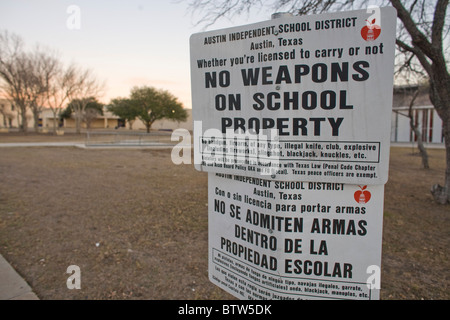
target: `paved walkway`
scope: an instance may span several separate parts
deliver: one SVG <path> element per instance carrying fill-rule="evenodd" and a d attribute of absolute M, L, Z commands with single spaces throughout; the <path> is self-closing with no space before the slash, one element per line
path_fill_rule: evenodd
<path fill-rule="evenodd" d="M 13 269 L 9 263 L 5 260 L 0 253 L 0 300 L 39 300 L 39 299 L 22 277 Z"/>
<path fill-rule="evenodd" d="M 93 144 L 87 145 L 83 142 L 12 142 L 10 143 L 0 143 L 0 148 L 17 147 L 75 147 L 89 149 L 115 149 L 122 148 L 131 149 L 135 148 L 139 149 L 148 148 L 171 148 L 176 146 L 173 144 L 155 142 L 153 143 L 115 143 Z M 178 144 L 177 147 L 181 147 Z"/>
<path fill-rule="evenodd" d="M 85 145 L 84 142 L 11 142 L 9 143 L 0 143 L 0 147 L 65 147 L 70 146 L 83 147 L 84 149 Z"/>

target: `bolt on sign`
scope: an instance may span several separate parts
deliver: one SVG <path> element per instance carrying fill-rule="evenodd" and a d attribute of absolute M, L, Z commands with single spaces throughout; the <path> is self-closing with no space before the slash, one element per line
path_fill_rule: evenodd
<path fill-rule="evenodd" d="M 208 173 L 209 228 L 209 280 L 236 297 L 243 299 L 379 299 L 380 281 L 381 246 L 384 185 L 359 186 L 340 183 L 284 181 L 216 173 Z"/>
<path fill-rule="evenodd" d="M 371 185 L 387 183 L 393 86 L 393 75 L 396 16 L 395 9 L 387 7 L 319 15 L 285 17 L 253 24 L 195 34 L 190 38 L 192 94 L 194 126 L 194 162 L 198 170 L 256 177 L 267 175 L 276 180 L 297 180 Z"/>

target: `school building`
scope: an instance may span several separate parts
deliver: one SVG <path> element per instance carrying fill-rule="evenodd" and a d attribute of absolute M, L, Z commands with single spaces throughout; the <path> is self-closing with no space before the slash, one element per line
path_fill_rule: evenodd
<path fill-rule="evenodd" d="M 392 118 L 391 125 L 391 142 L 413 142 L 417 140 L 416 136 L 410 126 L 409 109 L 414 93 L 419 88 L 416 86 L 396 86 L 394 89 Z M 414 121 L 414 125 L 418 128 L 421 133 L 423 142 L 428 143 L 444 143 L 443 121 L 439 117 L 432 105 L 427 91 L 421 90 L 420 94 L 415 98 L 412 110 Z"/>
<path fill-rule="evenodd" d="M 103 115 L 98 115 L 91 121 L 90 126 L 91 129 L 111 129 L 130 130 L 130 123 L 123 120 L 109 111 L 105 107 L 103 111 Z M 15 107 L 13 103 L 5 99 L 0 99 L 0 128 L 20 128 L 21 117 L 18 108 Z M 76 126 L 74 118 L 64 119 L 62 121 L 57 117 L 55 120 L 52 110 L 48 108 L 43 108 L 39 117 L 39 128 L 50 131 L 52 130 L 55 122 L 57 128 L 75 128 Z M 154 130 L 174 130 L 178 128 L 182 128 L 193 131 L 192 109 L 186 109 L 188 115 L 187 120 L 182 122 L 165 119 L 155 121 L 150 129 Z M 146 128 L 143 122 L 138 119 L 132 122 L 131 127 L 134 130 L 145 130 Z M 32 113 L 29 109 L 27 112 L 28 130 L 33 131 L 34 122 Z M 85 122 L 82 123 L 82 128 L 86 128 L 87 126 Z"/>
<path fill-rule="evenodd" d="M 392 117 L 391 126 L 391 142 L 412 142 L 416 141 L 416 137 L 410 126 L 410 120 L 408 116 L 410 103 L 414 93 L 419 88 L 416 86 L 397 86 L 394 88 Z M 443 123 L 434 109 L 429 99 L 428 93 L 424 90 L 417 97 L 414 102 L 413 109 L 414 122 L 422 134 L 423 141 L 427 143 L 436 143 L 440 144 L 444 142 Z M 0 99 L 0 129 L 5 128 L 18 128 L 20 124 L 19 110 L 9 101 L 4 99 Z M 91 129 L 111 129 L 130 130 L 130 123 L 126 122 L 108 111 L 104 108 L 104 114 L 97 117 L 91 122 Z M 53 127 L 55 121 L 58 127 L 67 128 L 75 128 L 75 119 L 64 119 L 62 122 L 58 119 L 54 119 L 53 112 L 49 109 L 43 109 L 39 119 L 39 127 L 43 130 L 51 131 Z M 193 131 L 192 109 L 186 109 L 188 116 L 187 121 L 179 122 L 166 119 L 156 121 L 152 126 L 151 130 L 174 130 L 178 128 L 182 128 Z M 145 126 L 140 120 L 136 119 L 132 124 L 132 130 L 145 130 Z M 27 111 L 27 115 L 29 131 L 32 131 L 34 121 L 31 111 Z M 86 129 L 86 123 L 82 123 L 82 127 Z"/>

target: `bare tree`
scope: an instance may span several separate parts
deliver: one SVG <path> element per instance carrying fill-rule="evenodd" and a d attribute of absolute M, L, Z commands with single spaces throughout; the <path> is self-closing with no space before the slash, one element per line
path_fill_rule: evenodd
<path fill-rule="evenodd" d="M 46 101 L 46 105 L 51 109 L 53 116 L 53 133 L 56 134 L 57 127 L 63 108 L 64 104 L 67 102 L 72 90 L 74 90 L 75 82 L 73 80 L 76 68 L 75 64 L 69 65 L 66 69 L 59 63 L 56 67 L 56 74 L 52 77 L 48 79 L 48 88 L 45 99 Z"/>
<path fill-rule="evenodd" d="M 38 45 L 32 51 L 25 51 L 22 40 L 19 36 L 6 32 L 0 33 L 0 72 L 1 86 L 7 97 L 10 100 L 18 107 L 19 114 L 22 121 L 22 129 L 25 133 L 28 128 L 28 124 L 27 109 L 31 110 L 34 118 L 34 129 L 38 132 L 39 117 L 46 100 L 49 88 L 49 84 L 56 76 L 58 72 L 59 61 L 56 56 L 47 49 L 41 49 Z"/>
<path fill-rule="evenodd" d="M 30 83 L 27 79 L 26 63 L 27 59 L 23 46 L 24 46 L 23 41 L 19 36 L 5 32 L 0 33 L 0 76 L 1 80 L 0 85 L 3 92 L 10 101 L 14 103 L 21 118 L 21 127 L 24 132 L 26 132 L 28 127 L 27 108 L 30 102 L 29 99 L 29 87 Z"/>
<path fill-rule="evenodd" d="M 397 11 L 398 18 L 401 22 L 396 41 L 399 52 L 402 56 L 397 59 L 397 70 L 401 73 L 406 71 L 411 72 L 418 72 L 426 76 L 430 85 L 429 97 L 436 111 L 443 121 L 443 128 L 446 152 L 446 168 L 444 186 L 434 185 L 431 190 L 436 202 L 443 204 L 450 203 L 450 77 L 447 67 L 448 52 L 449 48 L 448 43 L 444 48 L 444 42 L 448 41 L 450 29 L 448 11 L 449 0 L 380 0 L 377 4 L 381 6 L 392 5 Z M 265 6 L 261 0 L 188 0 L 190 11 L 203 13 L 199 22 L 209 26 L 222 17 L 229 18 L 236 15 Z M 299 15 L 351 9 L 359 9 L 375 3 L 363 0 L 275 0 L 273 7 L 274 11 L 288 11 Z"/>
<path fill-rule="evenodd" d="M 104 88 L 104 84 L 100 83 L 90 69 L 84 70 L 80 68 L 72 68 L 66 76 L 67 86 L 67 96 L 68 100 L 73 102 L 73 108 L 76 125 L 76 132 L 81 133 L 81 125 L 85 111 L 91 97 L 95 98 L 100 95 Z"/>
<path fill-rule="evenodd" d="M 49 92 L 49 86 L 53 79 L 54 79 L 58 76 L 60 62 L 55 55 L 51 53 L 48 49 L 44 51 L 37 47 L 36 49 L 28 54 L 27 65 L 28 74 L 26 79 L 29 83 L 28 87 L 29 89 L 29 106 L 33 114 L 34 120 L 34 128 L 36 132 L 38 131 L 39 117 L 46 102 Z"/>
<path fill-rule="evenodd" d="M 105 87 L 95 77 L 91 70 L 85 70 L 72 64 L 65 70 L 56 56 L 47 49 L 42 51 L 38 46 L 33 51 L 25 52 L 22 39 L 18 36 L 5 31 L 0 34 L 0 87 L 8 99 L 16 105 L 22 122 L 22 130 L 26 132 L 28 126 L 27 109 L 31 110 L 33 114 L 35 130 L 38 131 L 39 117 L 44 105 L 49 106 L 53 113 L 54 122 L 53 127 L 55 133 L 57 116 L 61 111 L 64 103 L 71 100 L 80 102 L 74 108 L 77 133 L 80 133 L 82 119 L 89 97 L 97 97 Z"/>
<path fill-rule="evenodd" d="M 417 143 L 418 150 L 420 155 L 422 159 L 422 165 L 424 169 L 430 169 L 428 158 L 429 160 L 428 153 L 425 147 L 422 133 L 417 122 L 419 117 L 415 116 L 414 107 L 416 101 L 419 95 L 422 96 L 427 86 L 407 86 L 398 88 L 403 92 L 405 103 L 408 99 L 409 100 L 406 114 L 399 109 L 392 110 L 398 115 L 403 116 L 409 119 L 410 128 L 414 135 L 415 140 Z"/>

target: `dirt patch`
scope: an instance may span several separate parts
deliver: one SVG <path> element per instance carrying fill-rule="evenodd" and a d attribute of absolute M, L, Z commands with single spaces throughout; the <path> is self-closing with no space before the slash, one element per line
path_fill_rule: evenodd
<path fill-rule="evenodd" d="M 391 148 L 390 175 L 385 190 L 385 200 L 383 230 L 382 280 L 382 299 L 450 299 L 449 285 L 450 281 L 449 247 L 450 243 L 450 206 L 443 206 L 435 203 L 430 192 L 431 186 L 436 183 L 443 185 L 445 166 L 445 150 L 428 150 L 430 157 L 430 169 L 426 170 L 421 168 L 421 158 L 409 148 Z"/>
<path fill-rule="evenodd" d="M 207 174 L 195 171 L 192 165 L 175 165 L 171 162 L 170 149 L 158 150 L 47 148 L 0 148 L 0 252 L 26 280 L 41 299 L 234 299 L 229 295 L 209 282 L 207 272 Z M 443 150 L 430 150 L 430 170 L 420 169 L 420 158 L 412 154 L 409 148 L 392 148 L 389 180 L 385 193 L 381 299 L 449 299 L 449 261 L 448 254 L 450 225 L 449 221 L 450 207 L 434 204 L 429 190 L 431 185 L 437 182 L 442 184 L 445 154 Z M 79 266 L 82 273 L 82 290 L 67 290 L 67 267 L 73 264 Z M 3 135 L 0 142 L 9 142 Z"/>

